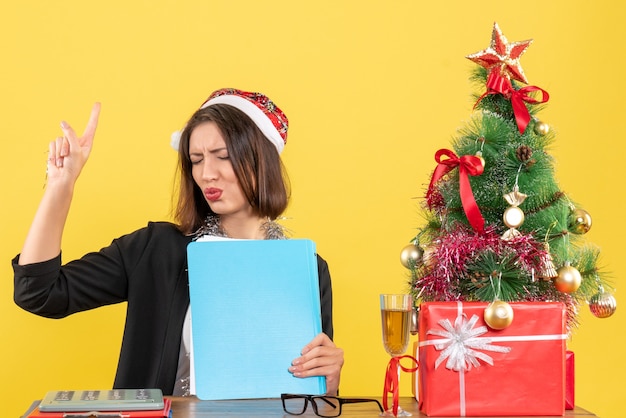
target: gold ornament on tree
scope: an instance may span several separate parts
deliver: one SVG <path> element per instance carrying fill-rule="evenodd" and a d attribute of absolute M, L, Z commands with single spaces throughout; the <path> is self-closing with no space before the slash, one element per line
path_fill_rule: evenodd
<path fill-rule="evenodd" d="M 438 247 L 441 243 L 440 239 L 436 239 L 423 249 L 422 264 L 427 267 L 432 266 L 436 259 L 435 257 Z"/>
<path fill-rule="evenodd" d="M 478 159 L 479 158 L 481 166 L 482 166 L 484 170 L 485 166 L 485 160 L 482 154 L 482 151 L 477 151 L 475 155 Z"/>
<path fill-rule="evenodd" d="M 497 330 L 503 329 L 511 325 L 514 317 L 514 313 L 511 305 L 506 302 L 499 300 L 495 300 L 488 305 L 484 312 L 484 319 L 486 324 L 491 328 Z"/>
<path fill-rule="evenodd" d="M 617 304 L 615 297 L 611 294 L 605 291 L 601 285 L 599 288 L 599 292 L 592 296 L 588 302 L 590 310 L 595 317 L 601 318 L 605 318 L 609 317 L 615 313 Z"/>
<path fill-rule="evenodd" d="M 422 248 L 415 244 L 409 244 L 402 249 L 400 257 L 402 265 L 406 268 L 410 269 L 415 267 L 422 262 L 424 252 Z"/>
<path fill-rule="evenodd" d="M 545 254 L 542 258 L 542 264 L 541 269 L 538 275 L 541 279 L 548 281 L 558 276 L 558 274 L 553 262 L 552 256 L 551 256 L 549 244 L 548 242 L 544 242 L 544 248 Z"/>
<path fill-rule="evenodd" d="M 510 228 L 502 235 L 502 240 L 509 240 L 520 235 L 520 232 L 516 229 L 524 222 L 525 216 L 523 211 L 518 206 L 523 203 L 527 196 L 526 194 L 520 192 L 516 181 L 513 191 L 503 196 L 504 198 L 510 206 L 504 211 L 503 218 L 505 225 Z"/>
<path fill-rule="evenodd" d="M 478 137 L 476 141 L 476 142 L 478 146 L 478 141 L 480 141 L 480 149 L 475 153 L 475 157 L 477 157 L 480 161 L 480 163 L 483 169 L 485 168 L 485 164 L 486 164 L 485 160 L 483 156 L 483 152 L 482 152 L 485 141 L 485 137 Z"/>
<path fill-rule="evenodd" d="M 558 221 L 554 221 L 549 227 L 546 232 L 543 245 L 544 255 L 540 257 L 541 261 L 541 267 L 539 272 L 538 277 L 546 281 L 549 281 L 557 277 L 558 275 L 550 250 L 550 246 L 548 241 L 550 232 L 554 226 L 558 225 Z"/>
<path fill-rule="evenodd" d="M 592 223 L 591 217 L 589 213 L 582 209 L 576 208 L 572 208 L 572 209 L 568 217 L 568 227 L 569 231 L 575 234 L 581 235 L 586 233 L 590 230 Z"/>
<path fill-rule="evenodd" d="M 557 276 L 554 280 L 554 284 L 557 290 L 561 292 L 568 293 L 572 293 L 576 291 L 579 287 L 582 281 L 582 278 L 580 273 L 575 267 L 571 266 L 569 262 L 566 262 L 564 266 L 560 267 L 557 271 Z"/>
<path fill-rule="evenodd" d="M 536 120 L 534 126 L 533 130 L 536 134 L 540 136 L 544 136 L 548 134 L 550 129 L 549 125 L 543 122 Z"/>
<path fill-rule="evenodd" d="M 490 278 L 491 285 L 494 289 L 495 294 L 494 299 L 485 309 L 483 316 L 485 322 L 491 329 L 500 330 L 506 328 L 512 323 L 514 317 L 514 313 L 511 305 L 506 302 L 499 299 L 501 287 L 501 274 L 497 277 L 498 285 L 497 290 L 495 287 L 492 275 Z"/>

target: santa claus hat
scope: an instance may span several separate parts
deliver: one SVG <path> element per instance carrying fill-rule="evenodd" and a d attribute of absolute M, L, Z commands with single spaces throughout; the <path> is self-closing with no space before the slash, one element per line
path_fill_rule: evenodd
<path fill-rule="evenodd" d="M 202 105 L 200 109 L 217 104 L 225 104 L 230 105 L 242 111 L 252 120 L 265 136 L 269 140 L 274 144 L 280 154 L 286 143 L 288 127 L 288 120 L 285 114 L 266 96 L 260 93 L 254 92 L 247 92 L 231 88 L 225 88 L 213 92 L 207 100 Z M 171 146 L 178 151 L 181 135 L 181 131 L 177 131 L 172 134 L 171 139 Z"/>

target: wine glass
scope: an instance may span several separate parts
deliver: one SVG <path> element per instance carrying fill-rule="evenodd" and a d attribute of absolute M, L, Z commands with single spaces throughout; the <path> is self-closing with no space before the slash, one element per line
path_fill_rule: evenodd
<path fill-rule="evenodd" d="M 410 331 L 412 304 L 412 297 L 408 294 L 380 294 L 380 301 L 382 332 L 383 346 L 392 359 L 403 355 L 408 348 Z M 397 416 L 411 416 L 412 414 L 403 410 L 398 405 Z M 387 371 L 398 374 L 396 383 L 398 382 L 401 370 L 399 360 L 393 364 L 397 364 L 397 371 L 393 370 Z M 382 416 L 395 416 L 392 408 L 380 414 Z M 383 394 L 386 398 L 387 393 Z M 398 390 L 397 384 L 395 390 Z"/>

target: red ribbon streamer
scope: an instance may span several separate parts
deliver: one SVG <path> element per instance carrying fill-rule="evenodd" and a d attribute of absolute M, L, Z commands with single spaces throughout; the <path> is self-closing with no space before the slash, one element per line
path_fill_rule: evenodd
<path fill-rule="evenodd" d="M 417 371 L 418 367 L 418 360 L 412 356 L 408 355 L 392 357 L 389 362 L 386 371 L 383 396 L 383 406 L 385 411 L 388 411 L 388 395 L 391 394 L 393 399 L 392 406 L 394 416 L 397 416 L 399 404 L 399 376 L 400 370 L 410 373 Z M 405 368 L 401 363 L 401 359 L 408 358 L 413 361 L 416 367 Z"/>
<path fill-rule="evenodd" d="M 518 128 L 520 134 L 523 134 L 530 120 L 530 114 L 524 102 L 532 104 L 543 103 L 549 101 L 549 94 L 544 90 L 535 86 L 527 86 L 517 90 L 514 89 L 509 79 L 501 75 L 496 71 L 492 71 L 488 76 L 486 84 L 488 90 L 478 100 L 474 108 L 487 94 L 501 94 L 510 99 Z M 536 99 L 527 93 L 539 91 L 543 94 L 541 100 Z"/>
<path fill-rule="evenodd" d="M 438 164 L 432 176 L 426 197 L 428 200 L 434 189 L 436 182 L 447 173 L 458 166 L 459 168 L 459 181 L 461 201 L 467 218 L 473 229 L 478 232 L 483 232 L 484 228 L 484 221 L 474 197 L 469 180 L 469 175 L 473 176 L 482 175 L 484 168 L 479 157 L 469 155 L 465 155 L 460 158 L 450 150 L 444 149 L 439 149 L 434 156 Z M 441 160 L 442 155 L 449 158 Z"/>

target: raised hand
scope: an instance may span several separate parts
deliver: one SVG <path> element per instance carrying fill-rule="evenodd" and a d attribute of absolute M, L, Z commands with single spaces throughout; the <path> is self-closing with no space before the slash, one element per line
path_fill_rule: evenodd
<path fill-rule="evenodd" d="M 64 136 L 50 143 L 47 165 L 47 182 L 45 191 L 25 240 L 19 259 L 19 264 L 29 264 L 49 260 L 56 256 L 60 253 L 63 231 L 70 207 L 74 190 L 74 185 L 91 152 L 100 111 L 100 104 L 96 103 L 93 107 L 87 126 L 82 136 L 78 137 L 73 129 L 66 122 L 62 122 L 61 126 Z"/>
<path fill-rule="evenodd" d="M 47 166 L 47 173 L 48 183 L 59 181 L 68 181 L 73 184 L 76 180 L 90 155 L 97 126 L 101 106 L 100 103 L 95 103 L 92 109 L 90 117 L 82 136 L 78 137 L 73 128 L 65 121 L 61 122 L 61 127 L 64 136 L 58 138 L 49 144 L 49 150 Z"/>

